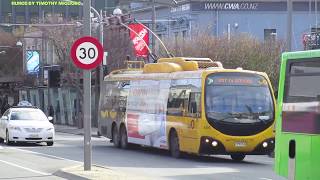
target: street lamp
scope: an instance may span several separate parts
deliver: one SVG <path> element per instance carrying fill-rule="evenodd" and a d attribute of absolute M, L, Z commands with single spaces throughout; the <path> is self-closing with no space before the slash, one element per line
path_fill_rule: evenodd
<path fill-rule="evenodd" d="M 114 8 L 113 15 L 118 16 L 118 15 L 122 15 L 122 10 L 118 8 L 116 8 L 115 10 Z"/>
<path fill-rule="evenodd" d="M 19 40 L 18 42 L 17 40 L 16 46 L 21 47 L 23 46 L 23 43 Z"/>

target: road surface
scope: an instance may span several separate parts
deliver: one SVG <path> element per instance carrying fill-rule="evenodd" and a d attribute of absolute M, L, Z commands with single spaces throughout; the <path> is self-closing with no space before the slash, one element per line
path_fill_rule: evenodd
<path fill-rule="evenodd" d="M 175 159 L 169 156 L 169 153 L 166 151 L 143 147 L 138 147 L 131 150 L 125 150 L 114 148 L 110 142 L 105 138 L 92 137 L 93 149 L 93 164 L 102 165 L 117 171 L 121 171 L 129 174 L 150 177 L 150 179 L 177 179 L 186 180 L 188 179 L 207 180 L 282 180 L 286 179 L 276 175 L 273 170 L 273 159 L 266 156 L 247 156 L 244 161 L 239 163 L 232 161 L 229 156 L 222 156 L 200 157 L 188 155 L 181 159 Z M 9 146 L 0 143 L 0 179 L 62 179 L 53 175 L 62 168 L 78 165 L 83 161 L 83 136 L 61 133 L 56 133 L 56 140 L 54 146 L 49 147 L 44 144 L 17 144 Z"/>

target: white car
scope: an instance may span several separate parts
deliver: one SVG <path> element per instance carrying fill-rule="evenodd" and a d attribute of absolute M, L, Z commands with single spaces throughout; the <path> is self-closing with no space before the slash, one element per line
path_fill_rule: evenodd
<path fill-rule="evenodd" d="M 6 144 L 11 144 L 14 142 L 46 142 L 48 146 L 52 146 L 54 142 L 54 137 L 55 133 L 53 124 L 49 121 L 52 121 L 52 117 L 47 117 L 40 109 L 31 106 L 27 107 L 26 106 L 22 107 L 16 106 L 18 107 L 13 107 L 7 110 L 3 115 L 0 120 L 0 142 L 3 142 L 5 140 Z"/>

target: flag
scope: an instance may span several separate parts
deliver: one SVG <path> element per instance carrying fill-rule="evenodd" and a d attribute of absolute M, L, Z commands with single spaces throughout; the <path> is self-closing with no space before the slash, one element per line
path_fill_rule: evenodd
<path fill-rule="evenodd" d="M 129 25 L 130 29 L 133 29 L 131 30 L 130 31 L 130 38 L 132 41 L 134 46 L 135 54 L 138 57 L 147 57 L 149 53 L 147 45 L 148 47 L 149 43 L 149 33 L 148 31 L 143 25 L 134 23 Z M 133 31 L 135 32 L 132 32 Z"/>

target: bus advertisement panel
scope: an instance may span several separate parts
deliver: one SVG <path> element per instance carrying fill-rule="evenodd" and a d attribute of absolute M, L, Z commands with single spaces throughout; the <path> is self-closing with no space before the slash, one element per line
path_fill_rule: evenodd
<path fill-rule="evenodd" d="M 126 121 L 128 132 L 128 142 L 132 143 L 136 143 L 149 146 L 161 148 L 167 148 L 166 135 L 166 117 L 168 93 L 170 84 L 170 81 L 143 80 L 137 81 L 132 81 L 131 85 L 131 89 L 129 91 L 127 110 L 127 121 Z"/>

